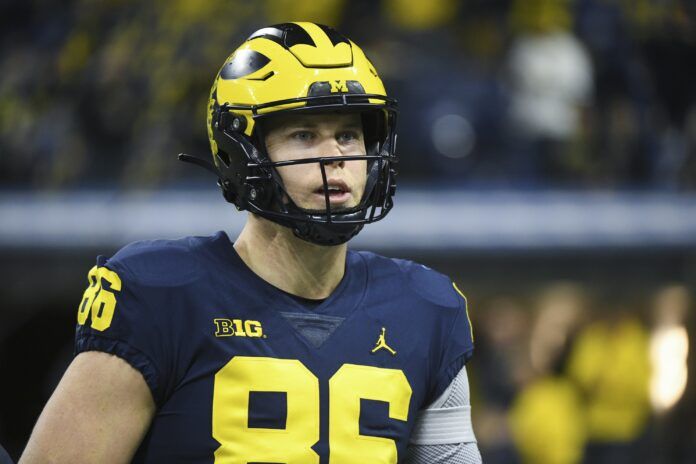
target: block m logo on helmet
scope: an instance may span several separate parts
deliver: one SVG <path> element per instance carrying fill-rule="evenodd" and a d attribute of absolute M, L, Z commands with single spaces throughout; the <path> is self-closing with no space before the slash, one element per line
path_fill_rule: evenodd
<path fill-rule="evenodd" d="M 348 92 L 348 89 L 345 80 L 332 80 L 334 81 L 330 81 L 331 89 L 331 93 L 344 93 Z"/>

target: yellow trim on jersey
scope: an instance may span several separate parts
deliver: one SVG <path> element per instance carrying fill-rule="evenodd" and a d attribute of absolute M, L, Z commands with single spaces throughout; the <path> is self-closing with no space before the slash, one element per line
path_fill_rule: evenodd
<path fill-rule="evenodd" d="M 454 288 L 464 300 L 465 302 L 465 311 L 467 319 L 469 323 L 472 342 L 474 341 L 473 326 L 471 322 L 471 321 L 468 310 L 468 301 L 466 297 L 461 290 L 457 287 L 456 283 L 452 282 Z"/>

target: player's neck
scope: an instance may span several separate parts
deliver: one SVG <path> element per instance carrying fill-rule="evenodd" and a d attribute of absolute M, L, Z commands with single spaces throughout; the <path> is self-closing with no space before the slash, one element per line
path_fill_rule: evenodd
<path fill-rule="evenodd" d="M 240 257 L 253 272 L 274 286 L 289 293 L 306 298 L 319 299 L 328 297 L 339 284 L 345 272 L 346 244 L 331 247 L 312 244 L 295 237 L 290 229 L 250 214 L 243 230 L 235 242 L 234 247 Z"/>

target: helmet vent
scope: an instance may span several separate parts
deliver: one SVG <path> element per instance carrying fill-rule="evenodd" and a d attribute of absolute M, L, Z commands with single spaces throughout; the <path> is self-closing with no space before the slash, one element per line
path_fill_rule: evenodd
<path fill-rule="evenodd" d="M 261 69 L 269 63 L 270 59 L 264 55 L 254 50 L 241 50 L 236 53 L 228 63 L 224 65 L 220 73 L 220 77 L 223 79 L 237 79 L 251 74 Z"/>
<path fill-rule="evenodd" d="M 334 46 L 338 45 L 340 43 L 345 43 L 351 45 L 347 38 L 334 29 L 330 27 L 320 24 L 316 24 L 329 38 Z"/>

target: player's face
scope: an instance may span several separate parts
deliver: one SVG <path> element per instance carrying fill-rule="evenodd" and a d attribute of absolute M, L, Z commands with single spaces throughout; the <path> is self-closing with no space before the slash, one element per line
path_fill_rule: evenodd
<path fill-rule="evenodd" d="M 321 157 L 335 157 L 365 155 L 366 151 L 360 115 L 331 113 L 311 115 L 283 115 L 268 123 L 265 139 L 268 154 L 273 162 Z M 366 182 L 367 172 L 367 160 L 338 160 L 334 162 L 325 164 L 326 176 L 329 188 L 329 200 L 333 212 L 357 206 L 362 198 Z M 296 205 L 303 209 L 322 212 L 326 210 L 324 187 L 319 162 L 277 167 L 289 195 Z"/>

